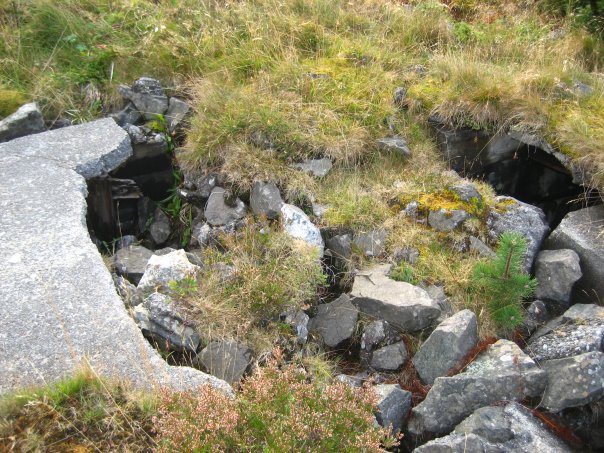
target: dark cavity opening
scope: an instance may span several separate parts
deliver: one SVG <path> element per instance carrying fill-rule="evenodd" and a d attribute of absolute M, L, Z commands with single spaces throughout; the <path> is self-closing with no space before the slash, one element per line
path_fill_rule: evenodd
<path fill-rule="evenodd" d="M 493 135 L 485 131 L 466 128 L 452 128 L 436 121 L 431 121 L 435 130 L 440 151 L 448 161 L 451 167 L 462 175 L 488 182 L 499 195 L 507 195 L 540 208 L 544 211 L 551 228 L 555 228 L 567 213 L 592 205 L 601 203 L 600 194 L 596 189 L 586 187 L 577 181 L 569 168 L 568 158 L 555 150 L 542 140 L 534 136 L 521 136 L 515 137 L 505 134 Z"/>

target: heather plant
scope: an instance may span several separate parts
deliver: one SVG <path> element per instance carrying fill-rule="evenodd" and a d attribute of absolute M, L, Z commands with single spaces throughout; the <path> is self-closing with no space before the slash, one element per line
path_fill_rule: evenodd
<path fill-rule="evenodd" d="M 333 452 L 349 452 L 358 451 L 377 452 L 394 443 L 387 429 L 374 427 L 374 412 L 376 397 L 370 387 L 352 388 L 341 383 L 325 384 L 309 379 L 309 375 L 292 364 L 279 368 L 275 362 L 245 380 L 236 399 L 232 399 L 208 385 L 193 392 L 164 394 L 158 414 L 154 421 L 159 440 L 159 451 L 198 451 L 203 452 L 226 451 L 278 452 L 285 451 Z"/>

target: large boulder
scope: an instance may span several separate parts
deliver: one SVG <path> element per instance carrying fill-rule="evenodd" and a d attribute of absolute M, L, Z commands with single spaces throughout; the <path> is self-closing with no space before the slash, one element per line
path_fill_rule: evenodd
<path fill-rule="evenodd" d="M 537 256 L 535 263 L 535 277 L 537 280 L 538 286 L 534 296 L 540 299 L 550 300 L 564 304 L 570 304 L 572 289 L 575 282 L 580 279 L 582 275 L 579 256 L 572 250 L 568 249 L 561 249 L 559 250 L 543 250 Z"/>
<path fill-rule="evenodd" d="M 548 384 L 540 404 L 545 408 L 554 412 L 558 412 L 566 408 L 572 407 L 583 406 L 599 399 L 604 395 L 604 353 L 597 350 L 576 356 L 546 361 L 540 364 L 547 374 Z"/>
<path fill-rule="evenodd" d="M 145 271 L 149 259 L 154 255 L 152 251 L 142 246 L 135 245 L 131 245 L 117 251 L 113 258 L 114 265 L 117 273 L 126 277 L 137 286 Z"/>
<path fill-rule="evenodd" d="M 224 340 L 213 341 L 196 356 L 194 360 L 195 364 L 214 376 L 231 384 L 238 383 L 248 368 L 252 359 L 253 351 L 245 345 L 232 341 Z"/>
<path fill-rule="evenodd" d="M 256 182 L 251 192 L 250 199 L 250 205 L 252 210 L 256 216 L 264 216 L 269 219 L 278 219 L 280 214 L 281 209 L 284 203 L 281 197 L 278 187 L 273 183 L 268 183 Z"/>
<path fill-rule="evenodd" d="M 227 194 L 224 188 L 215 187 L 211 192 L 206 205 L 204 214 L 208 223 L 213 226 L 222 226 L 242 219 L 245 215 L 247 210 L 245 204 L 238 198 L 231 204 L 227 203 Z"/>
<path fill-rule="evenodd" d="M 312 333 L 317 333 L 321 338 L 324 344 L 328 347 L 334 348 L 352 337 L 355 331 L 358 314 L 358 310 L 350 301 L 348 295 L 343 294 L 334 302 L 318 305 L 316 316 L 310 320 L 308 330 Z"/>
<path fill-rule="evenodd" d="M 158 289 L 167 292 L 171 290 L 170 285 L 186 279 L 195 279 L 201 270 L 199 266 L 192 264 L 189 260 L 185 251 L 181 249 L 173 251 L 164 255 L 153 255 L 148 262 L 143 275 L 138 285 L 138 289 L 144 292 L 150 292 Z"/>
<path fill-rule="evenodd" d="M 163 350 L 170 351 L 187 351 L 195 354 L 200 343 L 200 338 L 196 331 L 189 325 L 185 321 L 175 307 L 174 301 L 167 296 L 159 293 L 153 293 L 146 298 L 142 304 L 138 305 L 134 308 L 134 314 L 135 320 L 145 335 L 151 337 Z"/>
<path fill-rule="evenodd" d="M 544 213 L 540 208 L 521 202 L 511 197 L 500 196 L 496 198 L 497 202 L 505 205 L 502 211 L 495 209 L 491 211 L 487 219 L 487 225 L 489 229 L 489 234 L 493 240 L 497 240 L 505 232 L 514 232 L 523 235 L 527 241 L 527 248 L 524 263 L 524 269 L 529 272 L 532 267 L 534 259 L 541 246 L 542 242 L 549 231 L 549 227 Z"/>
<path fill-rule="evenodd" d="M 165 94 L 161 84 L 158 80 L 147 77 L 141 77 L 132 84 L 132 88 L 124 85 L 118 86 L 118 91 L 121 96 L 131 101 L 139 112 L 148 120 L 155 120 L 159 114 L 164 114 L 168 109 L 168 98 Z"/>
<path fill-rule="evenodd" d="M 443 452 L 454 453 L 478 452 L 519 453 L 569 453 L 574 451 L 551 432 L 544 423 L 532 414 L 530 410 L 514 401 L 504 405 L 482 407 L 460 423 L 450 435 L 429 442 L 414 450 L 414 453 L 439 453 Z"/>
<path fill-rule="evenodd" d="M 383 384 L 373 387 L 378 396 L 376 419 L 379 425 L 385 427 L 390 427 L 393 433 L 400 431 L 412 405 L 412 393 L 404 390 L 397 384 Z"/>
<path fill-rule="evenodd" d="M 374 317 L 385 321 L 407 332 L 419 331 L 432 325 L 441 312 L 437 301 L 431 298 L 425 290 L 405 282 L 399 282 L 389 278 L 390 265 L 379 265 L 356 274 L 351 293 L 352 303 L 362 312 Z"/>
<path fill-rule="evenodd" d="M 0 121 L 0 142 L 4 142 L 28 135 L 39 133 L 46 130 L 44 121 L 41 113 L 36 103 L 29 103 L 20 107 L 16 112 L 1 120 Z"/>
<path fill-rule="evenodd" d="M 315 247 L 319 250 L 320 256 L 323 257 L 324 251 L 324 242 L 319 229 L 312 223 L 307 215 L 298 207 L 288 204 L 283 204 L 281 211 L 285 231 L 293 238 L 304 241 L 309 245 Z"/>
<path fill-rule="evenodd" d="M 462 310 L 439 324 L 419 349 L 413 358 L 413 363 L 420 377 L 424 383 L 431 385 L 437 377 L 446 376 L 450 369 L 463 359 L 478 342 L 478 329 L 476 315 L 469 310 Z"/>
<path fill-rule="evenodd" d="M 577 304 L 568 309 L 563 315 L 552 320 L 539 329 L 529 340 L 525 351 L 535 360 L 539 362 L 570 357 L 593 351 L 604 351 L 604 307 L 593 305 Z"/>
<path fill-rule="evenodd" d="M 595 302 L 604 300 L 604 239 L 601 234 L 604 217 L 604 205 L 599 205 L 572 212 L 566 215 L 562 221 L 545 242 L 544 248 L 552 250 L 557 249 L 572 249 L 577 253 L 580 259 L 583 276 L 575 285 L 574 297 L 586 302 Z"/>
<path fill-rule="evenodd" d="M 423 402 L 414 408 L 408 426 L 409 432 L 415 436 L 449 433 L 456 425 L 478 408 L 503 400 L 521 401 L 527 397 L 537 397 L 542 394 L 547 384 L 546 372 L 541 370 L 533 360 L 522 352 L 514 342 L 506 340 L 499 340 L 467 367 L 463 373 L 450 377 L 437 377 Z"/>

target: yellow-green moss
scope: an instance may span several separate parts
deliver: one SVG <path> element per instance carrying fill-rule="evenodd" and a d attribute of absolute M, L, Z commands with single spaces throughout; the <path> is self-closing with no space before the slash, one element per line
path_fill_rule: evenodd
<path fill-rule="evenodd" d="M 22 105 L 28 101 L 27 97 L 17 91 L 4 89 L 0 88 L 0 119 L 1 119 L 13 113 Z"/>

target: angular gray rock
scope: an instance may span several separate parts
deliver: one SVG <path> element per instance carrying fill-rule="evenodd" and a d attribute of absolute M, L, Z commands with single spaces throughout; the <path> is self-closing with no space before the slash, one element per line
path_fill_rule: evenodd
<path fill-rule="evenodd" d="M 165 119 L 168 129 L 170 133 L 174 132 L 183 122 L 187 116 L 190 110 L 189 105 L 184 101 L 174 97 L 171 97 L 169 101 L 168 109 L 165 115 Z"/>
<path fill-rule="evenodd" d="M 419 436 L 429 433 L 440 434 L 447 434 L 460 422 L 478 408 L 503 400 L 520 401 L 527 397 L 536 397 L 542 395 L 547 383 L 546 373 L 542 370 L 512 342 L 505 340 L 499 340 L 467 367 L 463 373 L 450 377 L 440 377 L 436 379 L 425 400 L 413 409 L 408 428 L 410 433 Z"/>
<path fill-rule="evenodd" d="M 418 331 L 430 326 L 438 317 L 441 311 L 437 302 L 428 295 L 425 290 L 405 282 L 399 282 L 389 278 L 390 265 L 379 265 L 356 274 L 351 294 L 352 302 L 360 311 L 378 319 L 384 320 L 406 332 Z"/>
<path fill-rule="evenodd" d="M 310 320 L 308 328 L 309 332 L 318 334 L 326 346 L 332 348 L 336 347 L 353 336 L 355 330 L 358 317 L 358 310 L 350 301 L 349 297 L 344 293 L 337 299 L 330 303 L 318 305 L 316 316 Z"/>
<path fill-rule="evenodd" d="M 553 412 L 558 412 L 566 408 L 586 405 L 601 398 L 604 394 L 604 353 L 597 351 L 560 359 L 549 360 L 541 363 L 542 368 L 547 372 L 548 384 L 540 405 Z"/>
<path fill-rule="evenodd" d="M 163 244 L 167 241 L 170 236 L 172 231 L 169 218 L 162 209 L 156 208 L 153 218 L 152 222 L 149 227 L 149 231 L 151 238 L 155 244 L 155 245 L 159 246 Z"/>
<path fill-rule="evenodd" d="M 253 352 L 249 347 L 234 341 L 224 340 L 219 341 L 213 341 L 196 356 L 194 360 L 195 364 L 214 376 L 231 384 L 235 384 L 239 382 L 251 363 Z"/>
<path fill-rule="evenodd" d="M 369 257 L 377 257 L 383 254 L 385 250 L 385 244 L 387 236 L 387 231 L 381 229 L 373 230 L 366 233 L 359 233 L 354 236 L 353 246 L 366 256 Z"/>
<path fill-rule="evenodd" d="M 362 365 L 376 370 L 380 369 L 385 370 L 382 366 L 384 363 L 384 359 L 388 361 L 391 351 L 393 359 L 391 364 L 387 364 L 389 369 L 396 369 L 406 362 L 407 358 L 406 346 L 402 345 L 403 350 L 399 351 L 395 349 L 383 349 L 400 341 L 400 335 L 387 321 L 378 320 L 372 322 L 366 326 L 361 337 L 360 354 L 360 361 Z M 376 361 L 372 360 L 376 352 Z"/>
<path fill-rule="evenodd" d="M 204 214 L 208 223 L 212 226 L 223 226 L 229 223 L 242 219 L 245 215 L 247 210 L 245 205 L 238 197 L 235 201 L 234 206 L 230 206 L 226 201 L 226 193 L 225 189 L 216 186 L 211 192 L 206 205 Z"/>
<path fill-rule="evenodd" d="M 301 310 L 289 310 L 280 316 L 282 321 L 290 325 L 295 332 L 296 336 L 297 343 L 301 344 L 305 344 L 308 339 L 309 316 Z"/>
<path fill-rule="evenodd" d="M 125 278 L 116 274 L 112 274 L 113 280 L 117 291 L 119 295 L 122 299 L 127 307 L 135 307 L 143 302 L 141 294 L 137 290 L 136 286 L 131 283 Z"/>
<path fill-rule="evenodd" d="M 458 227 L 470 217 L 468 213 L 463 209 L 447 210 L 441 208 L 437 211 L 430 211 L 428 217 L 428 223 L 434 230 L 447 232 L 453 230 Z"/>
<path fill-rule="evenodd" d="M 486 244 L 478 238 L 473 236 L 469 236 L 469 249 L 479 254 L 479 255 L 487 258 L 496 256 L 496 253 Z"/>
<path fill-rule="evenodd" d="M 333 165 L 329 158 L 323 158 L 319 159 L 313 159 L 305 161 L 301 163 L 292 164 L 292 168 L 298 169 L 302 171 L 310 174 L 315 177 L 320 178 L 325 177 L 329 172 L 332 169 Z"/>
<path fill-rule="evenodd" d="M 198 223 L 192 227 L 191 238 L 192 245 L 197 245 L 203 248 L 208 245 L 210 240 L 211 236 L 212 229 L 210 225 L 206 223 Z"/>
<path fill-rule="evenodd" d="M 383 427 L 391 427 L 392 432 L 396 433 L 400 431 L 412 405 L 412 394 L 406 390 L 402 390 L 398 384 L 383 384 L 373 387 L 378 396 L 378 402 L 377 406 L 376 419 L 379 425 Z"/>
<path fill-rule="evenodd" d="M 469 452 L 530 453 L 571 453 L 573 450 L 557 437 L 537 418 L 532 414 L 530 410 L 514 401 L 504 405 L 482 407 L 477 410 L 456 427 L 453 433 L 425 444 L 413 451 L 418 453 L 455 452 L 463 453 Z"/>
<path fill-rule="evenodd" d="M 388 137 L 377 140 L 377 145 L 380 150 L 384 152 L 394 152 L 404 157 L 410 157 L 411 153 L 407 142 L 405 138 L 398 136 L 393 137 Z"/>
<path fill-rule="evenodd" d="M 473 201 L 478 202 L 482 201 L 482 195 L 479 193 L 474 184 L 466 180 L 460 182 L 450 187 L 450 190 L 456 194 L 462 202 L 463 201 L 469 203 Z"/>
<path fill-rule="evenodd" d="M 572 290 L 574 283 L 581 278 L 582 275 L 579 256 L 572 250 L 568 249 L 562 249 L 558 250 L 543 250 L 537 256 L 535 262 L 535 277 L 538 283 L 538 286 L 535 292 L 535 297 L 540 299 L 551 300 L 565 304 L 570 303 Z"/>
<path fill-rule="evenodd" d="M 158 114 L 164 114 L 168 108 L 168 99 L 164 92 L 160 82 L 155 79 L 147 77 L 142 77 L 134 82 L 131 88 L 124 85 L 118 86 L 118 91 L 121 96 L 131 101 L 139 112 L 148 120 L 156 119 Z"/>
<path fill-rule="evenodd" d="M 195 354 L 200 343 L 200 338 L 196 331 L 184 321 L 181 315 L 174 306 L 174 302 L 168 296 L 158 293 L 152 293 L 142 303 L 134 308 L 134 317 L 137 324 L 140 327 L 144 334 L 152 338 L 164 351 L 187 351 Z"/>
<path fill-rule="evenodd" d="M 521 234 L 527 239 L 527 249 L 524 262 L 524 269 L 530 272 L 535 257 L 540 248 L 543 241 L 549 230 L 545 215 L 540 208 L 519 201 L 511 197 L 497 196 L 497 202 L 505 202 L 510 204 L 505 207 L 505 212 L 500 212 L 496 210 L 491 211 L 487 219 L 487 226 L 489 229 L 489 234 L 493 240 L 498 240 L 502 233 L 507 232 L 513 232 Z"/>
<path fill-rule="evenodd" d="M 543 301 L 539 300 L 535 300 L 527 307 L 522 326 L 527 332 L 531 334 L 539 327 L 551 319 L 551 316 L 548 310 L 546 305 Z"/>
<path fill-rule="evenodd" d="M 146 266 L 153 253 L 152 251 L 142 246 L 132 245 L 117 251 L 113 258 L 115 268 L 118 274 L 124 276 L 137 286 L 145 271 Z"/>
<path fill-rule="evenodd" d="M 297 207 L 289 204 L 284 204 L 281 209 L 282 217 L 285 231 L 293 238 L 301 240 L 318 249 L 321 257 L 323 257 L 324 251 L 324 242 L 319 229 L 314 225 L 303 211 Z"/>
<path fill-rule="evenodd" d="M 478 342 L 478 326 L 475 314 L 469 310 L 462 310 L 440 323 L 421 346 L 413 358 L 413 363 L 422 381 L 431 385 L 437 377 L 446 376 L 450 369 L 463 359 Z"/>
<path fill-rule="evenodd" d="M 12 140 L 21 137 L 42 132 L 46 130 L 45 124 L 42 115 L 36 103 L 29 103 L 20 107 L 17 111 L 0 121 L 0 143 Z"/>
<path fill-rule="evenodd" d="M 604 205 L 599 205 L 572 212 L 566 215 L 558 226 L 547 239 L 544 245 L 544 249 L 572 249 L 579 255 L 583 276 L 575 285 L 575 296 L 586 302 L 596 302 L 604 300 L 604 242 L 601 237 L 602 226 L 604 225 Z"/>
<path fill-rule="evenodd" d="M 604 307 L 577 304 L 568 309 L 563 315 L 552 320 L 538 330 L 529 340 L 525 352 L 538 362 L 575 356 L 592 351 L 604 351 Z"/>
<path fill-rule="evenodd" d="M 201 270 L 199 266 L 192 264 L 189 260 L 184 250 L 176 250 L 163 255 L 153 255 L 148 262 L 143 275 L 138 285 L 138 289 L 144 292 L 159 290 L 166 292 L 171 290 L 170 285 L 181 281 L 185 279 L 195 279 Z"/>
<path fill-rule="evenodd" d="M 350 234 L 344 234 L 340 235 L 337 235 L 327 239 L 325 242 L 326 249 L 330 252 L 331 256 L 343 262 L 350 260 L 352 253 L 352 239 Z"/>
<path fill-rule="evenodd" d="M 403 341 L 385 346 L 372 351 L 370 360 L 368 366 L 372 369 L 378 371 L 396 371 L 407 362 L 409 356 L 405 345 Z"/>
<path fill-rule="evenodd" d="M 143 118 L 142 114 L 138 111 L 132 102 L 128 102 L 128 104 L 120 111 L 109 116 L 115 120 L 115 121 L 119 126 L 124 127 L 128 124 L 135 125 L 139 123 Z"/>
<path fill-rule="evenodd" d="M 230 394 L 231 388 L 226 383 L 192 368 L 168 366 L 143 336 L 115 290 L 112 278 L 90 237 L 86 225 L 86 178 L 102 176 L 115 169 L 133 153 L 127 135 L 111 118 L 95 122 L 64 128 L 16 139 L 6 144 L 0 144 L 0 225 L 1 261 L 9 264 L 3 267 L 0 282 L 0 394 L 26 387 L 50 384 L 72 374 L 86 362 L 102 377 L 128 381 L 138 388 L 165 386 L 177 390 L 192 389 L 207 382 Z"/>
<path fill-rule="evenodd" d="M 269 219 L 278 219 L 284 202 L 283 201 L 278 187 L 273 183 L 256 182 L 251 192 L 250 199 L 250 207 L 256 216 L 263 216 Z"/>

